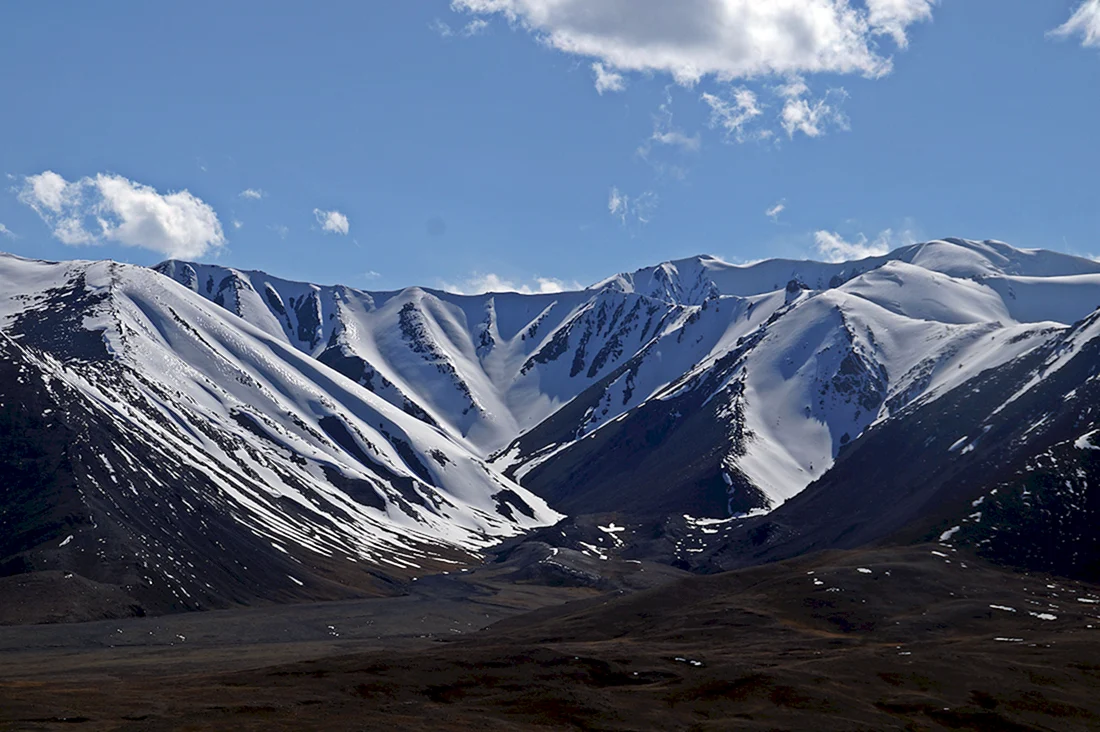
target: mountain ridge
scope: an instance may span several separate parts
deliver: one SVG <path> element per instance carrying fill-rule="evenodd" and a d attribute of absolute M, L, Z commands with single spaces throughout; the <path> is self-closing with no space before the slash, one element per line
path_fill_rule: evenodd
<path fill-rule="evenodd" d="M 153 268 L 94 261 L 55 263 L 0 256 L 0 346 L 19 374 L 4 401 L 11 438 L 7 465 L 38 465 L 9 497 L 0 516 L 20 527 L 0 549 L 0 574 L 67 570 L 124 590 L 135 606 L 158 611 L 297 597 L 320 598 L 395 591 L 418 574 L 474 561 L 491 547 L 570 517 L 605 514 L 680 536 L 666 558 L 700 569 L 725 566 L 731 546 L 744 551 L 744 561 L 766 555 L 778 537 L 816 531 L 799 507 L 850 464 L 860 445 L 907 423 L 911 416 L 973 402 L 973 385 L 1094 337 L 1079 325 L 1100 303 L 1100 263 L 1053 252 L 1015 249 L 999 242 L 936 240 L 852 263 L 773 261 L 737 266 L 703 255 L 613 276 L 587 289 L 562 293 L 457 295 L 421 286 L 383 293 L 283 280 L 260 272 L 169 260 Z M 602 559 L 603 528 L 571 529 L 566 521 L 560 533 L 577 559 Z M 86 436 L 46 451 L 53 463 L 23 463 L 19 456 L 57 431 Z M 202 531 L 173 531 L 172 519 L 189 526 L 207 511 L 219 516 L 214 551 Z M 86 561 L 102 542 L 119 556 L 96 569 Z M 263 568 L 264 588 L 232 567 L 240 561 Z M 42 426 L 57 414 L 85 414 L 78 426 Z M 765 542 L 734 537 L 745 521 Z M 1028 377 L 1040 385 L 1056 370 L 1056 362 Z M 44 480 L 58 490 L 36 495 Z M 41 405 L 29 415 L 19 403 Z M 203 575 L 222 578 L 204 588 Z M 64 464 L 85 466 L 71 476 Z"/>

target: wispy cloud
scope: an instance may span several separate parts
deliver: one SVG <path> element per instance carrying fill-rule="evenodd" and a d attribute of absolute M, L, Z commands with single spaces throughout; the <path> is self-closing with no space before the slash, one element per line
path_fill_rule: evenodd
<path fill-rule="evenodd" d="M 483 33 L 488 27 L 488 21 L 480 18 L 476 18 L 470 21 L 460 28 L 455 29 L 437 17 L 429 24 L 429 28 L 444 38 L 459 37 L 469 38 Z"/>
<path fill-rule="evenodd" d="M 665 99 L 653 116 L 653 131 L 637 150 L 637 154 L 647 161 L 655 145 L 677 148 L 685 152 L 698 152 L 701 147 L 701 137 L 698 133 L 689 135 L 674 125 L 673 119 L 671 90 L 666 89 Z"/>
<path fill-rule="evenodd" d="M 475 272 L 463 281 L 455 283 L 443 282 L 442 289 L 449 292 L 471 295 L 492 292 L 517 292 L 525 294 L 545 294 L 579 290 L 583 289 L 582 285 L 574 281 L 568 282 L 554 278 L 540 277 L 531 278 L 528 282 L 520 282 L 491 273 L 479 273 Z"/>
<path fill-rule="evenodd" d="M 18 236 L 2 223 L 0 223 L 0 236 L 13 239 L 18 238 Z"/>
<path fill-rule="evenodd" d="M 346 215 L 336 210 L 327 211 L 315 208 L 313 212 L 316 219 L 324 232 L 345 235 L 349 234 L 349 221 Z"/>
<path fill-rule="evenodd" d="M 287 239 L 290 232 L 290 228 L 285 225 L 281 224 L 273 224 L 267 227 L 283 240 Z"/>
<path fill-rule="evenodd" d="M 808 98 L 811 90 L 802 78 L 796 76 L 776 88 L 776 92 L 784 101 L 780 117 L 781 125 L 789 138 L 793 138 L 796 132 L 800 132 L 811 138 L 822 136 L 829 128 L 848 130 L 848 120 L 839 107 L 848 96 L 846 90 L 839 88 L 830 89 L 821 97 L 816 99 Z"/>
<path fill-rule="evenodd" d="M 233 227 L 238 230 L 242 228 L 244 226 L 243 222 L 238 219 L 234 219 L 232 222 Z"/>
<path fill-rule="evenodd" d="M 66 245 L 89 245 L 114 242 L 127 246 L 145 248 L 173 257 L 196 258 L 224 245 L 225 239 L 220 222 L 212 207 L 185 190 L 163 194 L 150 187 L 114 174 L 100 174 L 70 182 L 52 170 L 26 177 L 18 195 L 19 200 L 30 207 L 52 228 L 54 237 Z"/>
<path fill-rule="evenodd" d="M 610 190 L 608 200 L 608 210 L 611 216 L 618 219 L 624 226 L 633 221 L 643 224 L 649 223 L 656 208 L 659 200 L 657 195 L 652 191 L 647 191 L 633 197 L 623 193 L 614 185 Z"/>
<path fill-rule="evenodd" d="M 249 188 L 240 192 L 239 197 L 246 199 L 257 200 L 264 198 L 267 195 L 265 191 L 258 189 Z"/>
<path fill-rule="evenodd" d="M 785 200 L 778 202 L 772 206 L 765 210 L 765 215 L 769 218 L 771 218 L 773 222 L 777 223 L 779 215 L 786 209 L 786 205 Z"/>
<path fill-rule="evenodd" d="M 1082 47 L 1100 47 L 1100 0 L 1084 0 L 1076 9 L 1068 20 L 1061 26 L 1049 32 L 1050 36 L 1065 38 L 1073 36 L 1080 36 Z"/>
<path fill-rule="evenodd" d="M 771 135 L 770 131 L 759 129 L 754 132 L 750 130 L 750 124 L 763 114 L 757 95 L 751 90 L 745 87 L 731 89 L 730 97 L 725 98 L 709 93 L 703 93 L 701 98 L 711 110 L 710 126 L 721 131 L 728 141 L 743 142 L 750 139 L 765 139 Z"/>

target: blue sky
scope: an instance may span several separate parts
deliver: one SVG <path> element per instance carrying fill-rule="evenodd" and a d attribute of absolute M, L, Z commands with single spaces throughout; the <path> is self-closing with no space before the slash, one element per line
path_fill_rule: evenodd
<path fill-rule="evenodd" d="M 0 113 L 0 249 L 39 258 L 111 258 L 150 265 L 172 254 L 300 279 L 380 290 L 418 284 L 470 290 L 509 287 L 548 288 L 595 281 L 614 272 L 703 252 L 740 262 L 774 256 L 836 258 L 922 239 L 954 235 L 1100 255 L 1100 0 L 474 0 L 470 1 L 110 3 L 0 4 L 1 48 Z"/>

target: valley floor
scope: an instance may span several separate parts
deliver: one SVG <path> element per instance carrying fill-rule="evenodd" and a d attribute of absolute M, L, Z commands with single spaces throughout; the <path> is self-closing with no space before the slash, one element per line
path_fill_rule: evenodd
<path fill-rule="evenodd" d="M 252 609 L 65 625 L 0 627 L 0 729 L 27 730 L 287 729 L 517 730 L 524 729 L 666 730 L 792 729 L 839 730 L 1083 730 L 1100 728 L 1100 587 L 996 568 L 943 545 L 833 552 L 720 575 L 686 577 L 631 594 L 505 583 L 456 575 L 423 578 L 416 592 L 406 597 Z"/>

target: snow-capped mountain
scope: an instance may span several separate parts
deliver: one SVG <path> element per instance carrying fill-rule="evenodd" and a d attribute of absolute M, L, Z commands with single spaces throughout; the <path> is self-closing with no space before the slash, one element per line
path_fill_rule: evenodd
<path fill-rule="evenodd" d="M 462 296 L 417 288 L 386 294 L 291 283 L 260 273 L 171 261 L 157 269 L 249 321 L 274 337 L 332 366 L 403 410 L 440 428 L 567 512 L 611 509 L 624 501 L 615 486 L 633 485 L 655 511 L 681 505 L 712 512 L 766 510 L 776 507 L 827 471 L 842 446 L 916 399 L 940 396 L 975 375 L 1026 353 L 1100 304 L 1100 263 L 1054 252 L 1016 249 L 1006 244 L 952 239 L 907 246 L 884 256 L 837 264 L 783 260 L 736 266 L 703 255 L 611 277 L 581 292 L 535 295 L 508 293 Z M 661 447 L 683 431 L 684 455 Z M 637 430 L 646 433 L 642 441 L 627 437 Z"/>
<path fill-rule="evenodd" d="M 5 429 L 0 457 L 16 477 L 1 508 L 0 573 L 56 568 L 125 587 L 143 607 L 205 607 L 265 599 L 339 596 L 444 565 L 568 514 L 616 513 L 651 518 L 688 514 L 719 519 L 806 506 L 805 487 L 829 484 L 874 438 L 914 419 L 965 403 L 990 374 L 1018 373 L 1022 363 L 1055 358 L 1032 376 L 1038 384 L 1091 331 L 1080 323 L 1100 304 L 1100 263 L 1054 252 L 1017 250 L 1003 243 L 949 239 L 905 247 L 885 256 L 838 264 L 782 260 L 737 265 L 699 256 L 611 277 L 582 291 L 547 294 L 490 293 L 468 296 L 415 287 L 391 293 L 312 285 L 214 265 L 170 261 L 149 269 L 108 262 L 50 263 L 0 257 L 0 342 L 6 374 L 0 414 Z"/>
<path fill-rule="evenodd" d="M 1006 564 L 1092 580 L 1100 579 L 1100 537 L 1095 530 L 1100 512 L 1100 336 L 1100 308 L 1071 327 L 1060 330 L 1040 346 L 996 369 L 988 370 L 937 399 L 918 400 L 898 414 L 876 424 L 841 454 L 833 468 L 799 495 L 769 515 L 727 523 L 689 559 L 715 569 L 726 569 L 826 548 L 852 548 L 891 537 L 897 541 L 938 541 L 946 545 L 971 547 L 989 559 Z"/>
<path fill-rule="evenodd" d="M 9 378 L 4 381 L 5 460 L 26 472 L 5 495 L 2 556 L 9 566 L 64 569 L 95 564 L 86 577 L 117 582 L 122 575 L 131 592 L 153 606 L 207 607 L 243 597 L 283 593 L 328 596 L 359 564 L 401 575 L 449 563 L 509 536 L 557 520 L 558 514 L 439 429 L 396 408 L 317 360 L 152 270 L 109 262 L 46 263 L 0 256 L 0 341 Z M 22 453 L 38 454 L 61 434 L 65 443 L 28 462 Z M 364 569 L 350 584 L 369 585 L 374 577 Z"/>

